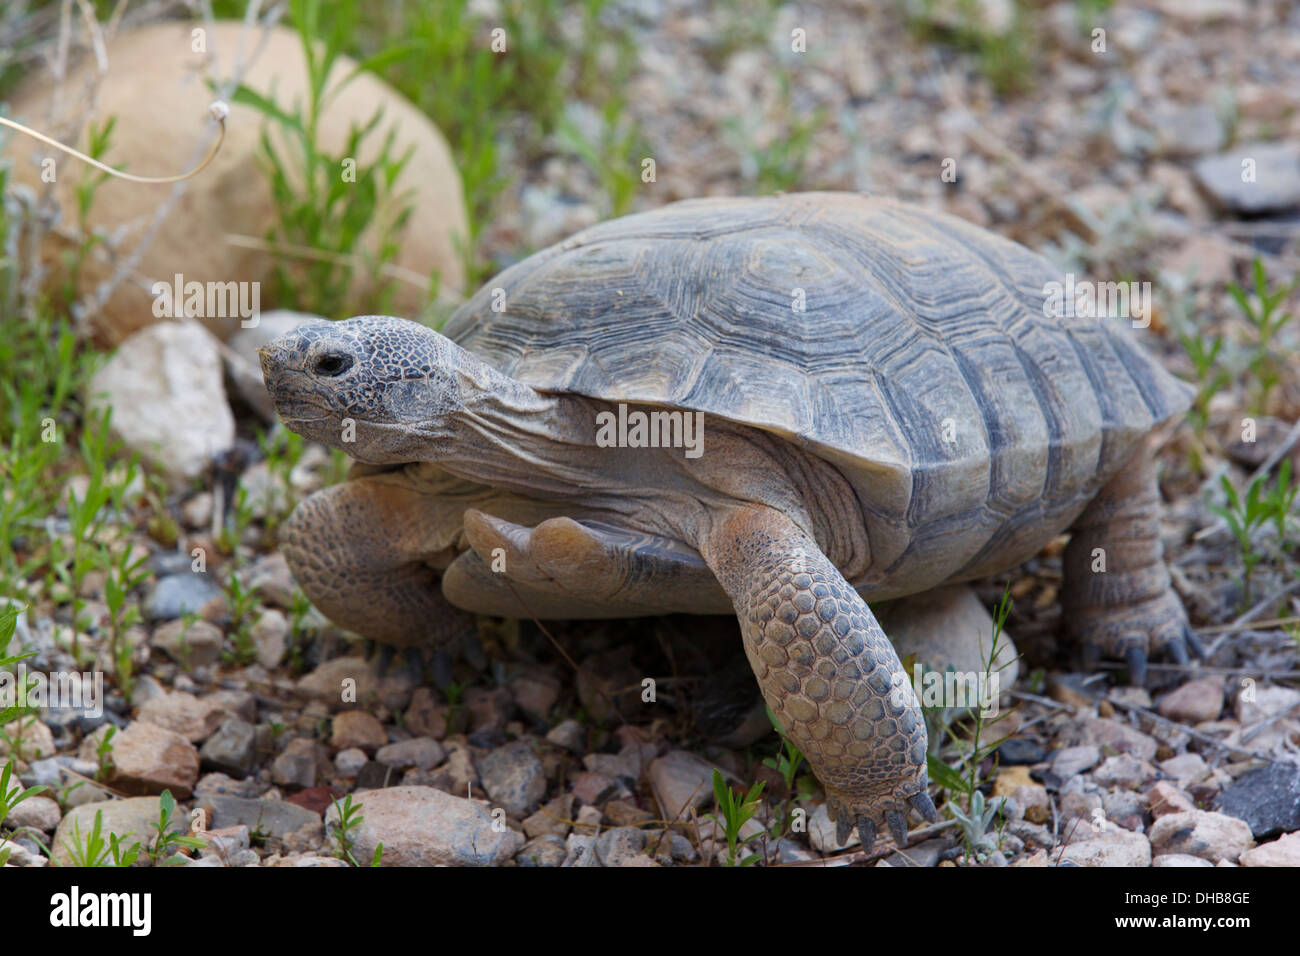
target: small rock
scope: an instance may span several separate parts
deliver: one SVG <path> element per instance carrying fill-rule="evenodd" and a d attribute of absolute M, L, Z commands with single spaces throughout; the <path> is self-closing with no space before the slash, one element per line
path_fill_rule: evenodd
<path fill-rule="evenodd" d="M 1039 763 L 1047 759 L 1047 751 L 1040 743 L 1024 738 L 1014 737 L 1003 742 L 998 748 L 997 752 L 1000 765 L 1026 765 Z"/>
<path fill-rule="evenodd" d="M 514 699 L 507 687 L 487 688 L 478 687 L 468 689 L 464 695 L 464 706 L 470 717 L 472 731 L 503 731 L 514 707 Z"/>
<path fill-rule="evenodd" d="M 1160 781 L 1153 785 L 1149 791 L 1147 803 L 1153 817 L 1157 819 L 1166 815 L 1187 813 L 1196 809 L 1194 804 L 1187 795 L 1172 784 L 1166 781 Z"/>
<path fill-rule="evenodd" d="M 356 776 L 368 761 L 365 752 L 357 748 L 349 748 L 339 752 L 335 757 L 334 764 L 335 768 L 341 776 L 350 778 Z"/>
<path fill-rule="evenodd" d="M 149 643 L 183 667 L 208 667 L 221 660 L 221 647 L 225 642 L 225 636 L 221 632 L 221 628 L 200 619 L 188 624 L 180 620 L 170 620 L 164 624 L 159 624 Z"/>
<path fill-rule="evenodd" d="M 207 491 L 200 491 L 184 501 L 181 506 L 181 514 L 185 527 L 192 530 L 206 530 L 211 525 L 214 505 L 214 499 L 212 493 Z"/>
<path fill-rule="evenodd" d="M 201 837 L 206 846 L 199 851 L 202 856 L 215 856 L 228 860 L 242 851 L 250 849 L 250 832 L 246 824 L 226 828 L 205 830 Z"/>
<path fill-rule="evenodd" d="M 0 735 L 0 756 L 11 756 L 10 741 L 15 741 L 19 752 L 25 760 L 34 760 L 53 757 L 57 751 L 52 731 L 45 723 L 28 715 L 3 725 Z M 0 695 L 0 708 L 5 705 L 6 688 Z"/>
<path fill-rule="evenodd" d="M 286 652 L 289 627 L 288 620 L 280 610 L 270 609 L 261 615 L 250 630 L 250 636 L 256 648 L 256 657 L 259 664 L 269 670 L 278 667 L 283 660 Z"/>
<path fill-rule="evenodd" d="M 361 657 L 349 656 L 328 660 L 298 680 L 295 688 L 298 695 L 305 700 L 323 702 L 333 711 L 356 707 L 358 703 L 367 705 L 373 701 L 392 711 L 404 710 L 412 699 L 413 679 L 402 670 L 381 676 L 376 673 L 374 664 Z M 345 691 L 351 699 L 344 701 Z"/>
<path fill-rule="evenodd" d="M 230 715 L 222 705 L 209 699 L 202 699 L 183 692 L 172 692 L 148 701 L 138 709 L 138 720 L 168 729 L 195 743 L 204 741 L 218 730 Z"/>
<path fill-rule="evenodd" d="M 655 819 L 653 814 L 627 800 L 610 800 L 604 807 L 605 815 L 615 827 L 640 827 L 651 822 Z"/>
<path fill-rule="evenodd" d="M 568 852 L 564 838 L 553 834 L 544 834 L 531 839 L 515 856 L 516 862 L 522 867 L 558 867 L 562 865 Z"/>
<path fill-rule="evenodd" d="M 515 678 L 510 685 L 515 702 L 524 713 L 543 724 L 548 724 L 550 712 L 559 698 L 561 685 L 559 680 L 547 672 L 536 669 Z"/>
<path fill-rule="evenodd" d="M 632 827 L 617 827 L 600 834 L 596 841 L 596 852 L 598 858 L 604 866 L 622 866 L 627 864 L 629 858 L 641 856 L 646 843 L 645 831 Z"/>
<path fill-rule="evenodd" d="M 212 455 L 230 448 L 235 438 L 234 420 L 226 399 L 219 345 L 216 338 L 195 323 L 161 322 L 146 327 L 126 338 L 93 377 L 87 389 L 91 409 L 112 408 L 111 428 L 128 448 L 152 460 L 174 478 L 191 479 L 204 474 Z"/>
<path fill-rule="evenodd" d="M 1272 842 L 1266 843 L 1242 853 L 1239 859 L 1240 866 L 1251 867 L 1300 867 L 1300 832 L 1293 832 Z"/>
<path fill-rule="evenodd" d="M 1210 861 L 1199 857 L 1186 854 L 1172 853 L 1154 857 L 1151 863 L 1151 867 L 1211 867 L 1215 866 Z"/>
<path fill-rule="evenodd" d="M 190 796 L 200 768 L 199 752 L 186 738 L 168 729 L 142 721 L 135 721 L 113 738 L 111 753 L 113 768 L 109 783 L 124 792 L 138 795 L 157 794 L 168 788 L 176 799 L 184 799 Z"/>
<path fill-rule="evenodd" d="M 202 764 L 215 770 L 239 778 L 246 777 L 253 767 L 256 742 L 256 729 L 252 724 L 236 717 L 230 717 L 224 721 L 215 733 L 206 740 L 199 752 Z"/>
<path fill-rule="evenodd" d="M 1060 853 L 1060 862 L 1085 867 L 1146 867 L 1151 865 L 1152 853 L 1151 845 L 1145 835 L 1118 828 L 1106 830 L 1085 840 L 1067 845 Z"/>
<path fill-rule="evenodd" d="M 1110 787 L 1118 786 L 1134 790 L 1147 780 L 1155 776 L 1154 768 L 1129 754 L 1121 754 L 1114 757 L 1109 757 L 1093 770 L 1092 776 L 1095 781 L 1103 786 Z"/>
<path fill-rule="evenodd" d="M 330 766 L 325 748 L 314 739 L 303 737 L 297 737 L 288 741 L 283 751 L 272 762 L 270 770 L 272 782 L 280 786 L 292 786 L 302 788 L 314 787 L 320 774 L 327 771 Z"/>
<path fill-rule="evenodd" d="M 1255 840 L 1265 839 L 1281 833 L 1300 830 L 1300 768 L 1293 765 L 1275 763 L 1259 769 L 1248 771 L 1223 790 L 1216 802 L 1217 810 L 1248 823 Z"/>
<path fill-rule="evenodd" d="M 1244 821 L 1216 812 L 1194 810 L 1188 812 L 1168 814 L 1157 819 L 1151 828 L 1150 840 L 1157 853 L 1183 853 L 1198 856 L 1216 863 L 1222 860 L 1233 862 L 1253 843 L 1249 826 Z"/>
<path fill-rule="evenodd" d="M 587 731 L 578 721 L 570 719 L 562 722 L 548 732 L 545 739 L 551 743 L 575 753 L 582 753 L 586 746 Z"/>
<path fill-rule="evenodd" d="M 494 750 L 477 762 L 478 774 L 490 798 L 505 809 L 510 816 L 522 818 L 534 810 L 546 792 L 546 777 L 541 763 L 530 744 L 524 740 Z"/>
<path fill-rule="evenodd" d="M 427 770 L 441 763 L 445 758 L 445 752 L 438 742 L 428 737 L 418 737 L 382 746 L 375 754 L 376 761 L 386 765 L 403 769 L 410 767 L 416 767 L 422 770 Z"/>
<path fill-rule="evenodd" d="M 58 826 L 62 816 L 58 802 L 40 794 L 26 798 L 11 807 L 4 819 L 5 828 L 19 829 L 24 827 L 51 834 Z"/>
<path fill-rule="evenodd" d="M 1157 711 L 1168 719 L 1180 722 L 1194 724 L 1217 719 L 1222 712 L 1224 699 L 1222 678 L 1215 675 L 1187 682 L 1160 700 Z"/>
<path fill-rule="evenodd" d="M 1286 142 L 1272 143 L 1258 142 L 1239 146 L 1219 155 L 1204 158 L 1194 165 L 1193 170 L 1199 184 L 1217 204 L 1232 211 L 1253 214 L 1286 210 L 1300 205 L 1300 146 Z"/>
<path fill-rule="evenodd" d="M 373 754 L 388 743 L 388 736 L 379 720 L 366 711 L 356 710 L 347 710 L 335 715 L 332 726 L 331 745 L 335 750 L 355 748 Z"/>
<path fill-rule="evenodd" d="M 447 734 L 446 709 L 435 701 L 433 693 L 429 688 L 421 687 L 414 690 L 409 707 L 404 716 L 404 724 L 412 733 L 440 740 Z"/>
<path fill-rule="evenodd" d="M 562 839 L 568 835 L 570 828 L 570 821 L 573 817 L 573 795 L 565 794 L 553 799 L 523 821 L 523 828 L 526 836 L 533 838 L 548 834 L 556 836 Z"/>
<path fill-rule="evenodd" d="M 1056 753 L 1052 761 L 1052 769 L 1063 779 L 1085 771 L 1096 765 L 1100 758 L 1100 751 L 1098 747 L 1093 745 L 1082 745 L 1066 748 Z"/>
<path fill-rule="evenodd" d="M 512 830 L 496 831 L 490 811 L 478 802 L 456 797 L 432 788 L 402 786 L 366 792 L 359 799 L 362 822 L 354 831 L 354 857 L 369 861 L 380 841 L 384 847 L 382 863 L 389 866 L 474 866 L 497 865 L 514 856 L 525 844 L 522 835 Z M 326 814 L 327 826 L 337 826 L 337 811 L 332 807 Z"/>
<path fill-rule="evenodd" d="M 282 800 L 250 799 L 227 795 L 212 795 L 205 800 L 213 812 L 212 828 L 218 829 L 245 826 L 254 834 L 281 841 L 294 835 L 305 835 L 319 840 L 322 833 L 322 822 L 320 816 L 310 810 Z"/>
<path fill-rule="evenodd" d="M 160 578 L 144 603 L 144 616 L 151 621 L 164 621 L 182 618 L 188 614 L 199 614 L 209 602 L 222 597 L 224 593 L 207 572 L 183 572 Z M 178 659 L 178 663 L 197 666 L 195 658 L 191 655 L 187 662 Z M 183 640 L 188 644 L 190 640 L 188 634 Z M 168 650 L 169 656 L 177 657 Z"/>
<path fill-rule="evenodd" d="M 1093 745 L 1104 751 L 1108 748 L 1117 753 L 1127 753 L 1147 762 L 1154 760 L 1158 746 L 1157 742 L 1149 736 L 1128 725 L 1111 719 L 1087 716 L 1069 721 L 1062 729 L 1058 737 L 1066 746 Z"/>
<path fill-rule="evenodd" d="M 281 552 L 274 552 L 258 559 L 250 564 L 241 580 L 245 588 L 256 593 L 266 603 L 287 610 L 292 608 L 294 595 L 297 588 L 285 558 Z"/>
<path fill-rule="evenodd" d="M 1160 770 L 1175 779 L 1181 786 L 1201 780 L 1208 774 L 1209 769 L 1203 758 L 1199 754 L 1191 753 L 1184 753 L 1159 762 Z"/>
<path fill-rule="evenodd" d="M 931 839 L 910 847 L 905 850 L 899 850 L 889 856 L 885 861 L 889 866 L 898 867 L 928 868 L 937 866 L 940 854 L 953 846 L 950 842 L 941 838 Z"/>
<path fill-rule="evenodd" d="M 688 809 L 701 809 L 713 801 L 712 782 L 713 767 L 689 751 L 673 750 L 651 762 L 648 773 L 650 784 L 660 810 L 660 819 L 671 821 L 685 820 L 689 818 Z"/>

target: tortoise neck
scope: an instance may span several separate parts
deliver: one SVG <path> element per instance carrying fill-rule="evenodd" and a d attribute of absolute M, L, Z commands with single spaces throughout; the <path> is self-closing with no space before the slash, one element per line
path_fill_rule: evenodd
<path fill-rule="evenodd" d="M 463 350 L 455 372 L 460 385 L 460 405 L 444 424 L 448 432 L 434 457 L 446 471 L 471 481 L 532 495 L 563 498 L 578 494 L 589 484 L 588 470 L 582 467 L 583 449 L 594 444 L 588 401 L 578 396 L 539 391 L 500 372 Z"/>

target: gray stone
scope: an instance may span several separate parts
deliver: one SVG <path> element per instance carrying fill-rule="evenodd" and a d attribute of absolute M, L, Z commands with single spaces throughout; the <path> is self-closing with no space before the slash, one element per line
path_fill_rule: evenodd
<path fill-rule="evenodd" d="M 1208 860 L 1193 855 L 1171 853 L 1154 857 L 1151 863 L 1152 868 L 1180 868 L 1213 867 L 1213 863 Z"/>
<path fill-rule="evenodd" d="M 1150 831 L 1150 842 L 1158 854 L 1175 853 L 1194 855 L 1216 863 L 1223 861 L 1235 862 L 1242 853 L 1253 845 L 1250 828 L 1244 821 L 1217 812 L 1195 810 L 1187 812 L 1168 814 L 1156 820 Z"/>
<path fill-rule="evenodd" d="M 276 609 L 270 609 L 263 613 L 250 630 L 250 636 L 255 646 L 258 663 L 269 670 L 278 667 L 283 660 L 286 652 L 289 627 L 288 620 L 282 612 Z"/>
<path fill-rule="evenodd" d="M 59 824 L 62 814 L 57 802 L 47 796 L 39 794 L 24 799 L 11 807 L 4 819 L 4 827 L 15 829 L 24 827 L 47 833 L 53 832 Z"/>
<path fill-rule="evenodd" d="M 177 619 L 191 613 L 199 613 L 208 602 L 222 596 L 222 591 L 208 573 L 185 572 L 160 578 L 144 603 L 144 616 L 151 621 Z M 191 667 L 195 662 L 192 656 L 189 660 Z"/>
<path fill-rule="evenodd" d="M 688 809 L 701 809 L 713 800 L 712 781 L 713 767 L 692 753 L 680 750 L 673 750 L 651 762 L 648 774 L 652 790 L 661 811 L 661 819 L 669 821 L 685 820 L 689 818 Z"/>
<path fill-rule="evenodd" d="M 334 765 L 339 774 L 345 777 L 355 777 L 368 762 L 365 752 L 357 748 L 349 748 L 339 752 L 335 757 Z"/>
<path fill-rule="evenodd" d="M 582 753 L 585 749 L 587 733 L 585 728 L 578 721 L 570 719 L 564 721 L 557 725 L 548 732 L 545 739 L 551 743 L 575 753 Z"/>
<path fill-rule="evenodd" d="M 321 833 L 321 817 L 310 810 L 284 801 L 272 800 L 250 799 L 227 795 L 211 795 L 205 801 L 213 810 L 212 829 L 219 829 L 246 826 L 252 834 L 280 840 L 295 834 L 305 833 L 319 837 Z"/>
<path fill-rule="evenodd" d="M 1067 845 L 1060 853 L 1060 862 L 1086 867 L 1150 867 L 1152 857 L 1151 845 L 1145 835 L 1116 828 L 1106 830 L 1085 840 Z"/>
<path fill-rule="evenodd" d="M 1062 779 L 1067 778 L 1083 772 L 1096 765 L 1100 758 L 1100 751 L 1098 747 L 1093 745 L 1083 745 L 1065 748 L 1054 755 L 1052 762 L 1052 768 Z"/>
<path fill-rule="evenodd" d="M 1288 142 L 1270 143 L 1261 142 L 1241 145 L 1218 155 L 1204 158 L 1194 165 L 1194 172 L 1199 184 L 1220 206 L 1236 212 L 1254 214 L 1287 210 L 1300 204 L 1300 145 Z M 1253 162 L 1253 182 L 1247 180 L 1248 161 Z"/>
<path fill-rule="evenodd" d="M 288 741 L 283 752 L 274 759 L 270 769 L 272 781 L 278 785 L 308 788 L 315 786 L 319 775 L 328 770 L 329 764 L 328 757 L 323 745 L 311 738 L 299 737 Z"/>
<path fill-rule="evenodd" d="M 567 856 L 567 847 L 564 838 L 553 834 L 544 834 L 532 839 L 516 854 L 515 859 L 520 867 L 560 867 Z"/>
<path fill-rule="evenodd" d="M 445 752 L 438 742 L 428 737 L 417 737 L 382 746 L 375 754 L 375 761 L 386 765 L 403 769 L 410 767 L 415 767 L 421 770 L 428 770 L 440 764 L 446 757 Z"/>
<path fill-rule="evenodd" d="M 1279 763 L 1275 763 L 1259 769 L 1248 771 L 1223 790 L 1216 800 L 1215 808 L 1228 815 L 1245 821 L 1257 841 L 1283 833 L 1300 830 L 1300 767 Z"/>
<path fill-rule="evenodd" d="M 226 400 L 218 341 L 197 322 L 162 322 L 147 326 L 126 338 L 116 351 L 94 375 L 87 389 L 91 409 L 112 408 L 111 427 L 128 448 L 151 460 L 174 479 L 192 479 L 205 473 L 212 455 L 230 448 L 235 436 L 233 417 Z"/>
<path fill-rule="evenodd" d="M 1098 783 L 1107 787 L 1120 787 L 1128 789 L 1136 789 L 1155 775 L 1154 767 L 1128 754 L 1121 754 L 1116 756 L 1107 758 L 1093 770 L 1092 777 Z"/>
<path fill-rule="evenodd" d="M 490 798 L 505 809 L 512 817 L 525 817 L 535 809 L 546 792 L 546 779 L 544 769 L 532 746 L 524 740 L 496 749 L 476 763 L 479 777 Z"/>
<path fill-rule="evenodd" d="M 255 756 L 256 728 L 248 722 L 235 717 L 227 719 L 200 749 L 200 758 L 203 765 L 211 769 L 240 778 L 247 776 L 253 766 Z"/>
<path fill-rule="evenodd" d="M 616 827 L 600 834 L 596 841 L 596 854 L 601 863 L 606 866 L 621 866 L 631 857 L 640 856 L 646 845 L 646 832 L 640 829 L 631 827 Z"/>

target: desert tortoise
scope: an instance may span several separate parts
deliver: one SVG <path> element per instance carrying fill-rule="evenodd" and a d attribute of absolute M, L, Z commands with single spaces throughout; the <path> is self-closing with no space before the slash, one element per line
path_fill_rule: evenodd
<path fill-rule="evenodd" d="M 330 619 L 363 635 L 401 646 L 440 640 L 464 623 L 460 612 L 565 618 L 734 611 L 765 699 L 822 783 L 842 841 L 855 823 L 866 847 L 885 823 L 901 841 L 909 806 L 934 819 L 927 790 L 925 729 L 916 694 L 867 603 L 990 574 L 1020 564 L 1069 527 L 1064 600 L 1070 629 L 1093 652 L 1126 658 L 1137 681 L 1155 650 L 1185 661 L 1190 632 L 1162 559 L 1152 443 L 1187 408 L 1190 390 L 1139 349 L 1122 321 L 1046 316 L 1045 285 L 1062 278 L 1043 258 L 951 216 L 854 194 L 796 194 L 768 198 L 690 200 L 594 226 L 505 270 L 452 316 L 442 335 L 404 319 L 376 316 L 302 326 L 262 349 L 263 376 L 286 425 L 365 464 L 349 480 L 306 498 L 284 526 L 282 548 L 305 593 Z M 691 444 L 700 412 L 704 447 Z"/>

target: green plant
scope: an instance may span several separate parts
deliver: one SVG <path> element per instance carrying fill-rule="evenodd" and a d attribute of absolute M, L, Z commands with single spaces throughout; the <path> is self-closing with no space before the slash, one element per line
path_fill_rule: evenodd
<path fill-rule="evenodd" d="M 1257 337 L 1248 363 L 1256 383 L 1256 392 L 1252 410 L 1258 413 L 1266 413 L 1270 396 L 1280 377 L 1280 361 L 1273 348 L 1273 343 L 1278 331 L 1292 319 L 1291 313 L 1279 313 L 1279 308 L 1297 287 L 1298 279 L 1281 288 L 1271 289 L 1261 260 L 1257 256 L 1251 265 L 1254 283 L 1254 298 L 1240 285 L 1235 282 L 1228 283 L 1228 291 L 1254 329 Z"/>
<path fill-rule="evenodd" d="M 341 805 L 336 799 L 332 801 L 338 816 L 338 821 L 335 826 L 333 834 L 337 845 L 335 856 L 355 867 L 362 866 L 354 857 L 355 832 L 363 821 L 360 805 L 354 804 L 352 795 L 348 794 Z M 382 842 L 377 844 L 370 863 L 370 867 L 378 867 L 382 861 L 383 846 Z"/>
<path fill-rule="evenodd" d="M 826 114 L 823 108 L 800 111 L 793 106 L 793 82 L 789 71 L 782 68 L 778 74 L 779 93 L 772 114 L 766 118 L 755 115 L 731 118 L 724 123 L 724 132 L 740 159 L 742 176 L 755 192 L 765 194 L 791 190 L 803 184 L 808 157 L 815 134 L 825 124 Z M 778 131 L 766 140 L 759 142 L 759 132 L 766 124 L 776 124 Z"/>
<path fill-rule="evenodd" d="M 1209 421 L 1209 405 L 1215 394 L 1230 382 L 1231 378 L 1227 371 L 1216 366 L 1224 341 L 1216 338 L 1209 344 L 1196 333 L 1181 333 L 1178 338 L 1195 370 L 1197 390 L 1189 416 L 1193 426 L 1198 435 L 1203 433 Z"/>
<path fill-rule="evenodd" d="M 115 735 L 117 728 L 111 724 L 106 726 L 105 733 L 96 744 L 95 751 L 97 766 L 94 780 L 101 782 L 107 780 L 113 770 L 112 757 L 112 740 Z"/>
<path fill-rule="evenodd" d="M 20 661 L 36 656 L 34 651 L 12 655 L 7 654 L 8 646 L 11 642 L 16 630 L 18 618 L 23 609 L 12 602 L 0 608 L 0 669 L 7 670 Z M 0 709 L 0 728 L 25 716 L 37 713 L 37 709 L 19 703 L 19 693 L 22 689 L 17 687 L 15 682 L 15 698 L 13 702 Z"/>
<path fill-rule="evenodd" d="M 751 854 L 742 858 L 737 857 L 745 845 L 766 832 L 761 830 L 747 838 L 740 839 L 740 831 L 757 813 L 760 805 L 759 798 L 764 786 L 761 781 L 753 784 L 747 793 L 742 796 L 728 786 L 719 770 L 714 769 L 712 779 L 714 793 L 717 807 L 722 819 L 718 819 L 717 815 L 708 815 L 705 819 L 711 819 L 722 828 L 728 845 L 727 866 L 751 866 L 761 858 L 761 854 Z"/>
<path fill-rule="evenodd" d="M 954 794 L 966 796 L 968 810 L 974 811 L 974 801 L 985 781 L 980 769 L 982 764 L 1010 735 L 999 737 L 990 742 L 987 738 L 988 731 L 1006 718 L 1008 710 L 990 718 L 981 702 L 971 708 L 968 736 L 959 735 L 954 724 L 944 725 L 929 708 L 924 709 L 933 750 L 927 756 L 927 768 L 931 779 L 950 794 L 948 805 L 955 810 L 957 801 L 950 798 Z M 997 665 L 1005 623 L 1012 609 L 1013 602 L 1007 585 L 993 615 L 994 623 L 990 644 L 983 661 L 981 679 L 982 694 L 996 685 L 994 676 L 1011 665 L 1011 661 Z M 956 751 L 957 766 L 950 766 L 944 758 L 944 750 Z"/>
<path fill-rule="evenodd" d="M 132 699 L 134 686 L 132 656 L 132 647 L 123 638 L 125 630 L 142 620 L 138 605 L 126 606 L 126 600 L 130 592 L 146 581 L 150 574 L 144 567 L 148 553 L 141 553 L 132 561 L 133 549 L 123 545 L 114 556 L 104 547 L 105 556 L 103 562 L 107 571 L 104 587 L 104 599 L 109 612 L 110 634 L 110 651 L 116 664 L 116 677 L 119 688 L 128 702 Z"/>
<path fill-rule="evenodd" d="M 207 846 L 206 842 L 200 838 L 183 835 L 173 831 L 172 826 L 175 809 L 175 801 L 169 790 L 165 789 L 160 796 L 160 811 L 159 820 L 152 825 L 156 835 L 148 854 L 151 863 L 155 865 L 177 865 L 185 862 L 185 857 L 176 853 L 180 849 L 202 850 Z"/>
<path fill-rule="evenodd" d="M 258 593 L 255 587 L 245 587 L 238 569 L 232 569 L 226 580 L 225 591 L 227 608 L 232 624 L 231 636 L 233 641 L 233 659 L 240 663 L 247 663 L 256 657 L 256 647 L 252 638 L 253 614 L 258 604 Z"/>
<path fill-rule="evenodd" d="M 0 770 L 0 825 L 4 821 L 10 811 L 19 803 L 46 790 L 45 786 L 35 786 L 20 790 L 17 786 L 11 787 L 11 779 L 15 763 L 8 759 Z M 4 866 L 10 854 L 10 848 L 0 844 L 0 867 Z"/>
<path fill-rule="evenodd" d="M 329 80 L 358 24 L 357 0 L 341 0 L 327 5 L 323 0 L 289 0 L 290 18 L 301 39 L 308 75 L 306 102 L 287 108 L 242 84 L 233 95 L 233 101 L 254 107 L 280 131 L 288 148 L 278 149 L 267 129 L 261 135 L 261 162 L 270 184 L 277 218 L 265 237 L 278 261 L 276 276 L 277 295 L 301 308 L 326 316 L 358 311 L 386 311 L 393 293 L 392 281 L 383 278 L 398 249 L 397 240 L 412 212 L 409 192 L 397 192 L 396 181 L 412 154 L 394 155 L 395 127 L 382 136 L 375 160 L 363 164 L 358 157 L 382 121 L 382 109 L 376 111 L 363 126 L 352 126 L 341 154 L 332 154 L 320 149 L 319 121 L 335 96 L 361 72 L 393 57 L 393 52 L 371 59 L 330 87 Z M 352 286 L 359 266 L 366 272 L 365 309 L 357 309 Z M 374 248 L 361 241 L 367 229 L 373 230 Z M 430 279 L 429 298 L 436 294 L 436 277 Z"/>
<path fill-rule="evenodd" d="M 976 790 L 971 794 L 968 812 L 953 804 L 949 808 L 953 816 L 957 820 L 963 835 L 963 840 L 968 858 L 982 850 L 990 851 L 997 848 L 998 841 L 990 830 L 990 826 L 1000 810 L 1000 804 L 987 804 L 983 792 Z"/>
<path fill-rule="evenodd" d="M 1210 504 L 1210 509 L 1224 520 L 1233 535 L 1239 549 L 1242 566 L 1242 608 L 1250 605 L 1253 572 L 1267 555 L 1256 545 L 1256 533 L 1261 526 L 1271 521 L 1278 533 L 1278 548 L 1286 548 L 1287 520 L 1299 489 L 1291 485 L 1291 469 L 1289 460 L 1283 459 L 1274 488 L 1266 489 L 1266 476 L 1260 475 L 1252 481 L 1243 499 L 1226 475 L 1221 476 L 1220 481 L 1226 500 L 1226 505 Z"/>
<path fill-rule="evenodd" d="M 780 739 L 776 756 L 766 758 L 762 761 L 763 765 L 781 774 L 786 794 L 779 812 L 775 814 L 769 833 L 778 838 L 787 832 L 792 821 L 793 812 L 792 805 L 796 797 L 807 797 L 816 792 L 816 779 L 807 774 L 800 775 L 799 771 L 806 768 L 806 761 L 801 751 L 786 735 L 769 707 L 765 710 Z"/>
<path fill-rule="evenodd" d="M 609 216 L 620 216 L 629 211 L 641 180 L 641 160 L 647 151 L 641 133 L 633 120 L 625 114 L 625 103 L 619 95 L 611 95 L 599 113 L 594 136 L 586 132 L 570 113 L 564 114 L 557 131 L 557 143 L 564 149 L 581 159 L 594 172 L 606 198 L 606 208 L 602 211 Z"/>

